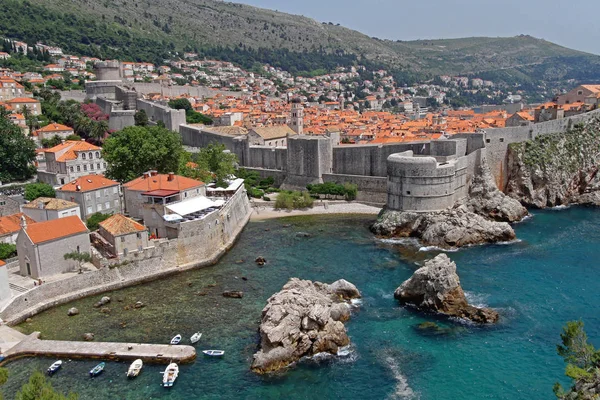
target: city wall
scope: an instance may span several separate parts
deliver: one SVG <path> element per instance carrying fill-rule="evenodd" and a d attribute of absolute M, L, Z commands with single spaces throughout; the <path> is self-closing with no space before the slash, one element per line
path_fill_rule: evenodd
<path fill-rule="evenodd" d="M 180 238 L 160 243 L 158 248 L 150 249 L 155 257 L 147 258 L 140 256 L 140 260 L 112 268 L 104 268 L 72 277 L 64 280 L 46 283 L 17 296 L 0 312 L 0 318 L 12 326 L 44 310 L 73 300 L 154 280 L 186 270 L 213 265 L 226 251 L 232 247 L 250 218 L 251 210 L 245 189 L 242 187 L 219 212 L 209 215 L 206 220 L 202 220 L 202 229 L 197 221 L 180 224 Z"/>
<path fill-rule="evenodd" d="M 177 97 L 186 94 L 195 97 L 199 97 L 203 98 L 208 97 L 213 97 L 218 94 L 228 96 L 240 97 L 243 92 L 239 92 L 216 90 L 211 88 L 196 86 L 198 87 L 190 86 L 168 85 L 157 83 L 141 83 L 126 83 L 127 86 L 134 88 L 137 92 L 145 94 L 156 93 L 171 97 Z"/>
<path fill-rule="evenodd" d="M 167 129 L 177 132 L 180 132 L 180 126 L 186 123 L 186 118 L 185 111 L 172 109 L 170 107 L 138 98 L 136 101 L 136 106 L 137 110 L 144 110 L 147 115 L 150 122 L 157 123 L 158 121 L 162 121 Z"/>

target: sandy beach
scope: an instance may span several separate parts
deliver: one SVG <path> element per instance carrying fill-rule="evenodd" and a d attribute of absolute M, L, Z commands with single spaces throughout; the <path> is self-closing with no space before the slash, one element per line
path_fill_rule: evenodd
<path fill-rule="evenodd" d="M 259 203 L 254 206 L 251 218 L 252 221 L 256 221 L 277 218 L 308 215 L 329 214 L 360 214 L 377 215 L 381 210 L 380 208 L 359 203 L 328 203 L 316 202 L 313 208 L 298 210 L 276 210 L 270 205 L 264 205 Z"/>

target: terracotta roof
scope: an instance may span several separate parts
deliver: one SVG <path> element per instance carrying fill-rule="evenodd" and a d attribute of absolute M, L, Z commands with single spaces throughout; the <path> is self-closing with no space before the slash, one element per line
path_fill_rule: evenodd
<path fill-rule="evenodd" d="M 156 189 L 158 190 L 153 190 L 142 193 L 142 195 L 151 196 L 163 197 L 167 197 L 172 196 L 179 193 L 179 190 L 174 190 Z"/>
<path fill-rule="evenodd" d="M 53 198 L 40 197 L 34 200 L 29 203 L 22 206 L 23 208 L 34 209 L 57 210 L 62 210 L 80 206 L 76 203 L 65 200 Z"/>
<path fill-rule="evenodd" d="M 282 125 L 280 126 L 258 127 L 252 129 L 251 131 L 253 131 L 257 134 L 263 139 L 267 140 L 281 138 L 289 136 L 296 135 L 294 131 L 286 125 Z"/>
<path fill-rule="evenodd" d="M 119 182 L 114 181 L 105 177 L 102 175 L 87 175 L 81 177 L 66 184 L 56 190 L 72 192 L 84 192 L 91 191 L 114 186 L 119 185 Z"/>
<path fill-rule="evenodd" d="M 77 159 L 77 152 L 88 151 L 97 151 L 102 149 L 97 146 L 93 145 L 82 140 L 83 141 L 66 141 L 61 144 L 45 150 L 45 152 L 50 153 L 57 153 L 62 151 L 66 151 L 56 159 L 57 161 L 62 162 L 69 160 L 73 160 Z"/>
<path fill-rule="evenodd" d="M 114 236 L 119 236 L 135 232 L 140 232 L 147 231 L 146 227 L 125 216 L 121 214 L 115 214 L 99 224 L 99 226 Z"/>
<path fill-rule="evenodd" d="M 68 216 L 70 217 L 61 218 L 37 223 L 29 224 L 25 230 L 32 243 L 37 244 L 54 240 L 82 233 L 88 232 L 88 229 L 78 216 Z"/>
<path fill-rule="evenodd" d="M 6 263 L 4 261 L 0 260 L 0 267 L 6 265 Z"/>
<path fill-rule="evenodd" d="M 35 99 L 31 98 L 13 98 L 15 99 L 7 100 L 6 103 L 39 103 L 39 101 Z"/>
<path fill-rule="evenodd" d="M 73 128 L 60 124 L 56 123 L 52 123 L 50 124 L 37 130 L 37 132 L 47 132 L 66 131 L 73 131 Z"/>
<path fill-rule="evenodd" d="M 18 214 L 7 215 L 9 216 L 0 217 L 0 236 L 3 236 L 14 233 L 19 231 L 20 229 L 21 216 L 25 216 L 25 221 L 26 219 L 27 224 L 32 224 L 36 222 L 29 217 L 22 213 L 16 213 Z"/>
<path fill-rule="evenodd" d="M 167 190 L 175 190 L 177 191 L 186 190 L 204 185 L 204 183 L 193 179 L 177 175 L 173 175 L 171 180 L 169 180 L 169 174 L 158 174 L 151 176 L 143 176 L 122 185 L 129 190 L 147 192 L 160 189 Z"/>

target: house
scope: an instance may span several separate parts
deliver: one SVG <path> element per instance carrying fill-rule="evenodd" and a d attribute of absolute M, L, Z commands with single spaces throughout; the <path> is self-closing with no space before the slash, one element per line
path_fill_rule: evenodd
<path fill-rule="evenodd" d="M 562 95 L 558 96 L 556 100 L 558 105 L 570 104 L 578 102 L 586 103 L 586 99 L 588 99 L 597 95 L 600 94 L 600 85 L 581 85 Z"/>
<path fill-rule="evenodd" d="M 553 102 L 549 102 L 538 106 L 535 110 L 535 114 L 534 118 L 536 123 L 552 120 L 560 119 L 564 118 L 564 109 L 557 104 Z"/>
<path fill-rule="evenodd" d="M 11 58 L 10 54 L 5 52 L 0 52 L 0 60 L 5 60 L 9 58 Z"/>
<path fill-rule="evenodd" d="M 292 136 L 297 134 L 288 126 L 286 125 L 279 125 L 281 126 L 256 127 L 249 130 L 248 135 L 250 145 L 278 146 L 287 146 L 287 137 Z"/>
<path fill-rule="evenodd" d="M 84 221 L 97 211 L 106 214 L 116 214 L 121 212 L 121 195 L 119 182 L 111 180 L 101 175 L 85 175 L 66 184 L 56 190 L 56 194 L 57 198 L 66 200 L 77 203 L 80 209 L 80 214 Z"/>
<path fill-rule="evenodd" d="M 73 128 L 60 124 L 55 123 L 51 123 L 46 126 L 35 131 L 33 136 L 37 136 L 40 141 L 46 139 L 50 139 L 54 137 L 54 136 L 58 136 L 64 140 L 69 136 L 74 134 Z"/>
<path fill-rule="evenodd" d="M 15 81 L 14 79 L 6 77 L 0 77 L 0 101 L 5 101 L 24 96 L 25 94 L 25 90 L 23 86 Z"/>
<path fill-rule="evenodd" d="M 90 247 L 89 230 L 77 215 L 68 217 L 30 224 L 22 218 L 21 227 L 17 239 L 17 250 L 21 275 L 37 279 L 77 270 L 79 266 L 78 262 L 73 260 L 65 260 L 64 255 L 71 252 L 90 253 Z"/>
<path fill-rule="evenodd" d="M 8 196 L 0 194 L 0 217 L 9 215 L 14 214 L 20 212 L 20 202 Z"/>
<path fill-rule="evenodd" d="M 149 171 L 140 177 L 123 185 L 123 193 L 126 212 L 132 217 L 138 219 L 143 219 L 144 223 L 156 237 L 166 237 L 166 230 L 163 217 L 167 212 L 165 208 L 169 205 L 200 196 L 205 196 L 206 192 L 205 183 L 171 173 L 167 174 L 159 174 L 155 171 Z"/>
<path fill-rule="evenodd" d="M 147 228 L 122 214 L 116 214 L 99 224 L 99 235 L 103 237 L 111 246 L 111 252 L 115 257 L 126 256 L 132 253 L 140 252 L 149 247 L 148 234 Z"/>
<path fill-rule="evenodd" d="M 46 170 L 38 170 L 38 179 L 42 182 L 55 186 L 59 185 L 63 185 L 80 177 L 91 174 L 103 174 L 106 170 L 106 163 L 102 157 L 101 148 L 86 142 L 82 141 L 66 141 L 59 145 L 48 149 L 44 149 L 44 155 L 46 162 Z"/>
<path fill-rule="evenodd" d="M 66 200 L 54 198 L 40 197 L 22 206 L 21 207 L 21 211 L 29 217 L 38 222 L 46 221 L 73 216 L 81 217 L 79 204 Z"/>
<path fill-rule="evenodd" d="M 25 97 L 16 97 L 6 101 L 7 104 L 11 106 L 13 110 L 19 111 L 26 107 L 32 115 L 36 116 L 42 113 L 41 109 L 41 105 L 39 101 L 33 98 Z"/>
<path fill-rule="evenodd" d="M 534 122 L 534 117 L 528 113 L 523 111 L 515 113 L 510 117 L 506 120 L 506 127 L 510 127 L 527 126 Z"/>
<path fill-rule="evenodd" d="M 22 213 L 15 213 L 17 214 L 8 215 L 0 218 L 0 243 L 15 244 L 16 242 L 17 236 L 20 229 L 21 218 L 23 215 L 26 219 L 26 222 L 30 224 L 35 222 L 34 220 Z"/>

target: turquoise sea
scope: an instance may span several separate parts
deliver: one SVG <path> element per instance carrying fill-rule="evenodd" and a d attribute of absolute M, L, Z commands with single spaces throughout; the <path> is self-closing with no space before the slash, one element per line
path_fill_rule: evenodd
<path fill-rule="evenodd" d="M 216 348 L 226 350 L 224 359 L 208 359 L 200 355 L 194 364 L 181 366 L 180 376 L 172 390 L 160 388 L 162 366 L 146 366 L 140 377 L 129 382 L 126 378 L 127 363 L 108 363 L 104 375 L 91 380 L 86 373 L 96 362 L 70 361 L 50 380 L 57 389 L 77 392 L 81 399 L 466 399 L 553 399 L 552 386 L 557 381 L 568 383 L 563 377 L 564 363 L 555 350 L 563 324 L 569 320 L 584 319 L 590 340 L 600 346 L 599 279 L 600 209 L 572 208 L 564 210 L 534 212 L 534 217 L 516 225 L 519 243 L 474 247 L 448 254 L 457 262 L 461 283 L 471 302 L 497 308 L 502 320 L 495 326 L 479 327 L 400 307 L 392 297 L 394 289 L 409 277 L 423 260 L 437 253 L 420 251 L 416 244 L 378 241 L 368 230 L 370 217 L 314 216 L 249 223 L 235 247 L 215 266 L 112 293 L 111 313 L 105 316 L 91 306 L 100 296 L 84 299 L 42 313 L 18 328 L 26 332 L 41 330 L 45 339 L 81 339 L 84 332 L 94 332 L 98 341 L 166 342 L 180 332 L 186 339 L 198 329 L 204 333 L 197 350 Z M 352 344 L 344 357 L 302 362 L 285 373 L 273 376 L 257 376 L 249 371 L 252 355 L 256 349 L 261 311 L 267 299 L 291 277 L 331 282 L 343 277 L 357 285 L 365 297 L 347 325 Z M 9 364 L 11 376 L 3 391 L 9 399 L 36 368 L 45 370 L 53 359 L 23 359 Z M 223 299 L 222 290 L 244 290 L 244 299 Z M 441 328 L 434 332 L 418 330 L 419 323 L 435 321 Z M 79 307 L 80 316 L 66 317 L 68 307 Z M 269 262 L 258 268 L 253 261 L 260 254 Z M 148 305 L 143 309 L 129 309 L 137 300 Z M 308 232 L 310 237 L 298 237 L 297 232 Z"/>

